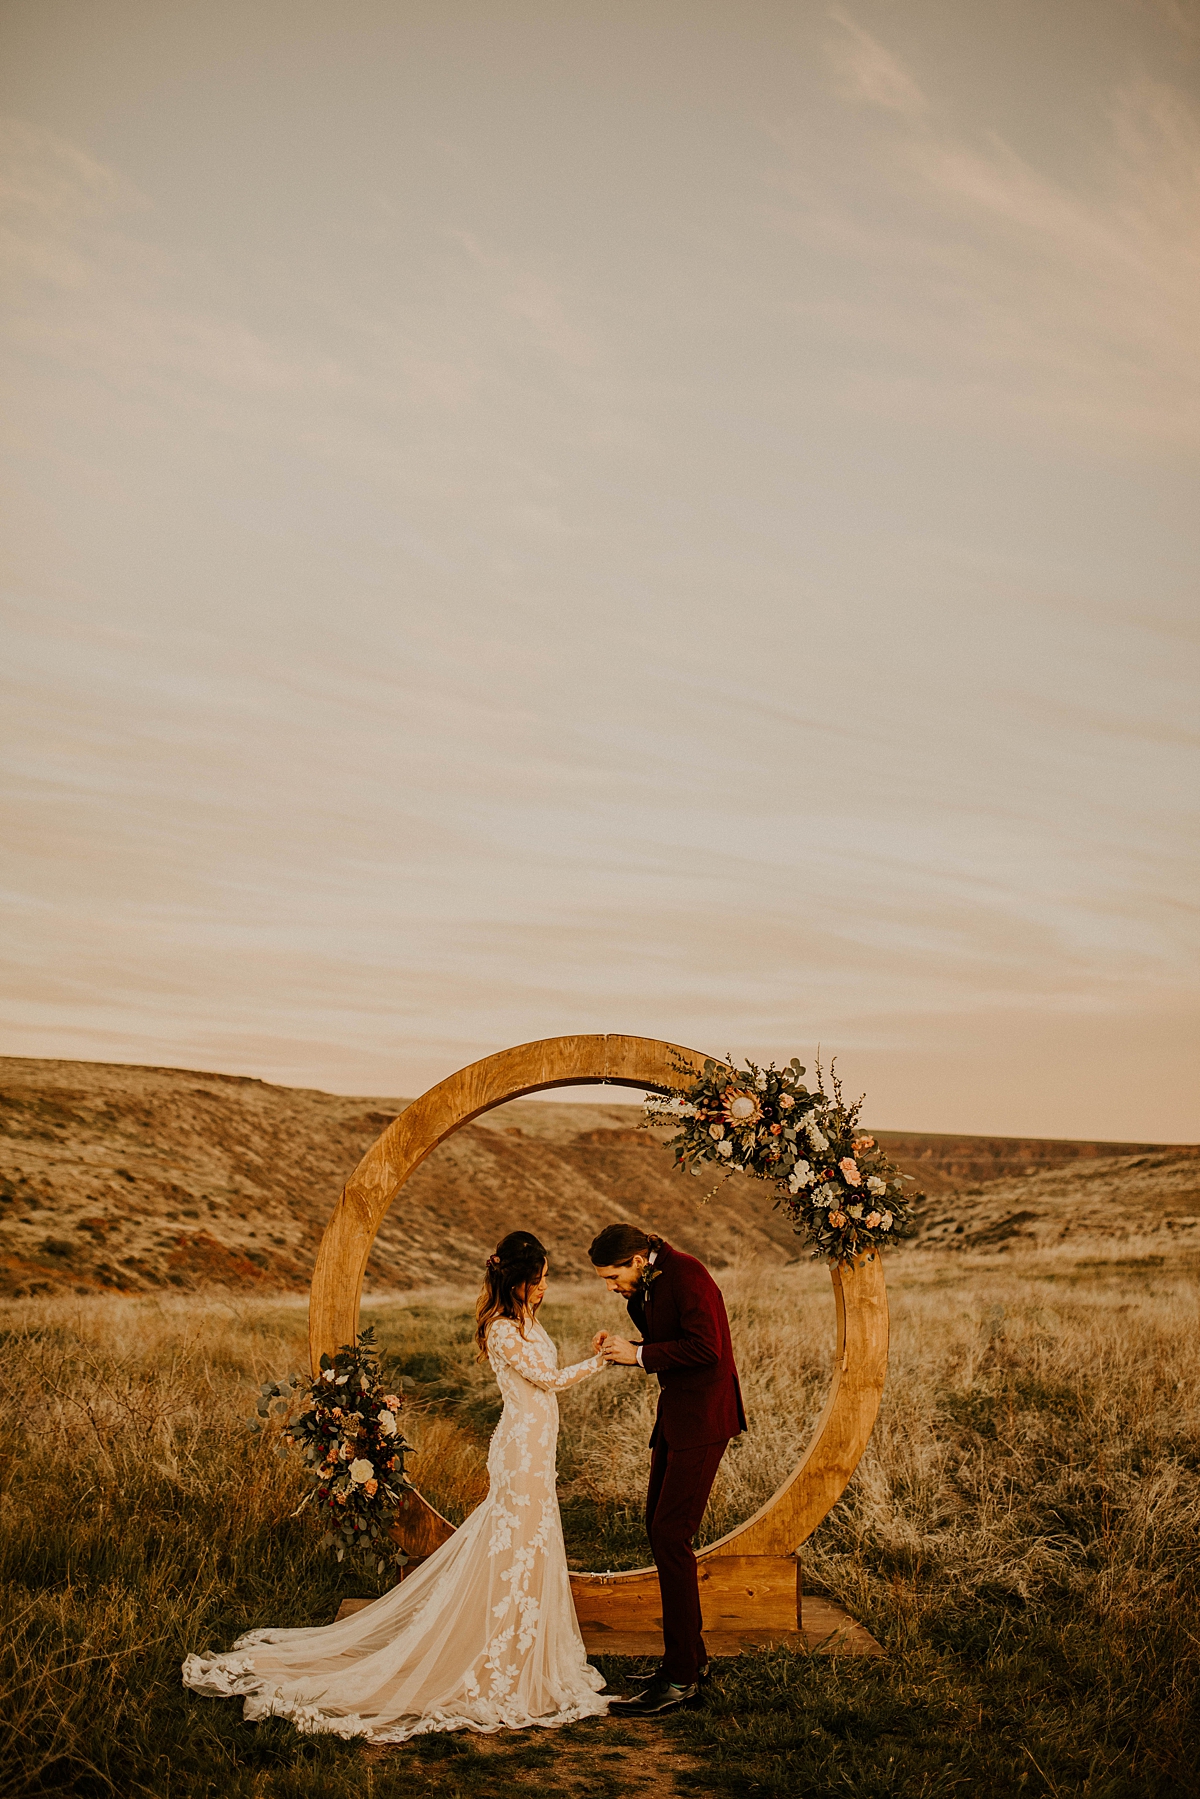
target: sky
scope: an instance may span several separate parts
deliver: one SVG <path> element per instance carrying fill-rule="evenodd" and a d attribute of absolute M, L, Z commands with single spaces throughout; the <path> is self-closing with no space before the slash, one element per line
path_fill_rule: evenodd
<path fill-rule="evenodd" d="M 624 1031 L 760 1060 L 833 1056 L 875 1127 L 1162 1141 L 1200 1139 L 1196 795 L 1200 385 L 1200 8 L 1183 0 L 846 0 L 846 5 L 372 0 L 2 0 L 0 26 L 4 254 L 1 1052 L 212 1069 L 344 1092 L 412 1094 L 487 1052 L 557 1033 Z"/>

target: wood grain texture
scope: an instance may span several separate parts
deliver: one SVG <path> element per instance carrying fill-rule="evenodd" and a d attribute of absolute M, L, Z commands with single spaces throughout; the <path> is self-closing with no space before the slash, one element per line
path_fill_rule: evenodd
<path fill-rule="evenodd" d="M 322 1356 L 355 1339 L 363 1278 L 378 1226 L 404 1183 L 429 1154 L 460 1126 L 508 1100 L 551 1088 L 602 1082 L 663 1093 L 703 1071 L 704 1053 L 660 1041 L 612 1034 L 552 1038 L 513 1048 L 470 1065 L 426 1092 L 387 1127 L 347 1181 L 318 1250 L 310 1301 L 310 1356 L 315 1374 Z M 702 1582 L 726 1578 L 712 1564 L 754 1559 L 762 1605 L 772 1608 L 770 1623 L 779 1629 L 777 1575 L 768 1579 L 767 1564 L 792 1557 L 843 1492 L 870 1437 L 882 1395 L 888 1354 L 888 1312 L 881 1256 L 872 1251 L 855 1263 L 832 1268 L 837 1324 L 835 1369 L 829 1396 L 811 1440 L 794 1471 L 766 1504 L 748 1520 L 699 1553 Z M 651 1590 L 657 1603 L 657 1576 L 652 1568 L 606 1575 L 572 1574 L 576 1604 L 615 1624 L 629 1607 L 642 1612 Z M 414 1555 L 427 1556 L 452 1534 L 454 1528 L 419 1495 L 412 1494 L 393 1535 Z M 794 1594 L 790 1629 L 796 1629 Z"/>

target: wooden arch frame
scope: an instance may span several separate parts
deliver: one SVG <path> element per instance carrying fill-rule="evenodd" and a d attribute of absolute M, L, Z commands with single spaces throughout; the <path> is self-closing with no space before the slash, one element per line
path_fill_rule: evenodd
<path fill-rule="evenodd" d="M 679 1084 L 680 1067 L 700 1073 L 705 1059 L 702 1053 L 654 1039 L 604 1034 L 553 1038 L 508 1049 L 468 1066 L 433 1087 L 392 1122 L 359 1163 L 342 1192 L 320 1244 L 311 1289 L 309 1342 L 314 1374 L 321 1355 L 355 1339 L 364 1273 L 379 1225 L 404 1183 L 427 1156 L 454 1131 L 494 1107 L 531 1093 L 572 1085 L 611 1084 L 664 1093 Z M 707 1610 L 744 1591 L 757 1601 L 749 1613 L 764 1624 L 799 1623 L 795 1554 L 839 1498 L 862 1455 L 877 1416 L 885 1378 L 888 1346 L 888 1313 L 881 1257 L 869 1253 L 856 1263 L 831 1267 L 836 1313 L 836 1355 L 829 1397 L 796 1467 L 759 1511 L 724 1537 L 698 1552 Z M 615 1629 L 606 1617 L 650 1616 L 659 1596 L 653 1568 L 612 1574 L 572 1574 L 572 1585 L 585 1633 Z M 411 1553 L 429 1554 L 454 1528 L 420 1498 L 410 1508 L 400 1533 Z M 739 1612 L 716 1615 L 746 1619 L 744 1602 Z"/>

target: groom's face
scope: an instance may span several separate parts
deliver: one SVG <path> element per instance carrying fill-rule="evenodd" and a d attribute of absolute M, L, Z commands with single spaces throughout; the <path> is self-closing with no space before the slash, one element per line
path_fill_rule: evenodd
<path fill-rule="evenodd" d="M 603 1280 L 609 1291 L 627 1298 L 633 1294 L 638 1286 L 641 1273 L 647 1263 L 647 1257 L 639 1252 L 626 1264 L 599 1266 L 595 1268 L 596 1275 Z"/>

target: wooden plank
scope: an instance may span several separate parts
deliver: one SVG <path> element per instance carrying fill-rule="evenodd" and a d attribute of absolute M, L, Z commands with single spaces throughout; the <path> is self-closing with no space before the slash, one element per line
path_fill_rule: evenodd
<path fill-rule="evenodd" d="M 800 1610 L 799 1565 L 794 1555 L 758 1555 L 707 1556 L 698 1560 L 698 1580 L 705 1627 L 718 1631 L 744 1625 L 765 1630 L 796 1631 Z"/>
<path fill-rule="evenodd" d="M 828 1595 L 804 1593 L 802 1603 L 802 1632 L 807 1648 L 820 1653 L 883 1656 L 887 1653 L 871 1634 Z"/>
<path fill-rule="evenodd" d="M 698 1583 L 706 1627 L 720 1628 L 725 1619 L 752 1619 L 760 1628 L 796 1630 L 798 1618 L 798 1565 L 795 1557 L 735 1556 L 699 1560 Z M 605 1575 L 571 1573 L 572 1595 L 581 1624 L 625 1632 L 661 1627 L 659 1584 L 656 1571 L 652 1568 Z"/>
<path fill-rule="evenodd" d="M 705 1621 L 715 1625 L 722 1616 L 741 1617 L 748 1610 L 760 1617 L 764 1628 L 796 1629 L 798 1614 L 798 1563 L 795 1557 L 729 1556 L 698 1562 L 698 1582 Z M 656 1569 L 648 1568 L 604 1574 L 571 1572 L 572 1594 L 581 1623 L 603 1623 L 614 1629 L 641 1628 L 644 1621 L 659 1621 L 660 1591 Z"/>

